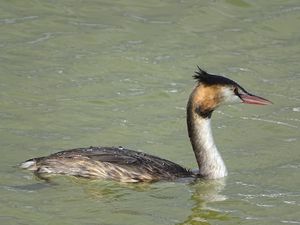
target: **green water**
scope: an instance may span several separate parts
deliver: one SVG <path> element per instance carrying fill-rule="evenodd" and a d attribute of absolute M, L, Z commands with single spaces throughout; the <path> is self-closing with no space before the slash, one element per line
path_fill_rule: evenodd
<path fill-rule="evenodd" d="M 0 170 L 0 224 L 85 224 L 89 225 L 176 224 L 300 224 L 300 88 L 300 28 L 300 6 L 298 0 L 252 1 L 235 0 L 219 1 L 148 1 L 134 0 L 112 1 L 42 1 L 2 0 L 0 4 L 0 138 L 1 149 Z M 124 146 L 167 158 L 193 169 L 196 165 L 186 132 L 185 119 L 185 105 L 194 82 L 191 78 L 197 64 L 212 73 L 224 74 L 235 80 L 248 90 L 273 101 L 275 105 L 264 107 L 237 105 L 220 108 L 213 116 L 213 129 L 216 141 L 229 170 L 229 175 L 224 182 L 160 182 L 152 184 L 127 185 L 104 181 L 91 181 L 66 177 L 56 177 L 51 185 L 37 179 L 30 173 L 16 168 L 18 163 L 32 157 L 46 155 L 60 150 L 93 145 L 112 146 Z"/>

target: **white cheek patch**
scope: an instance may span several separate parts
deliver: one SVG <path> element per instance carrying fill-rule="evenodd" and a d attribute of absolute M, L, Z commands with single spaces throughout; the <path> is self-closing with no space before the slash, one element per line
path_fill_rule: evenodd
<path fill-rule="evenodd" d="M 231 88 L 225 87 L 223 88 L 222 89 L 222 95 L 223 103 L 225 104 L 242 103 L 242 100 L 235 94 L 234 94 L 233 90 L 229 89 Z"/>

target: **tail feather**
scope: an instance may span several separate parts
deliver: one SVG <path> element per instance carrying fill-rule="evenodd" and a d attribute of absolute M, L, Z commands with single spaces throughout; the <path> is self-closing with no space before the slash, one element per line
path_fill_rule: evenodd
<path fill-rule="evenodd" d="M 32 170 L 32 171 L 37 170 L 36 159 L 30 159 L 26 161 L 21 163 L 19 167 L 23 169 Z"/>

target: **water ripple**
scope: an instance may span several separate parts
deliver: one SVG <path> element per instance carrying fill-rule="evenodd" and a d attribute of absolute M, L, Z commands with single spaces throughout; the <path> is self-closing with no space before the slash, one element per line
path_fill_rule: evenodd
<path fill-rule="evenodd" d="M 55 35 L 57 34 L 61 34 L 63 32 L 52 32 L 54 33 L 50 32 L 46 32 L 48 33 L 43 33 L 42 36 L 32 41 L 26 42 L 29 44 L 34 44 L 45 41 L 49 39 Z"/>
<path fill-rule="evenodd" d="M 284 126 L 295 128 L 298 128 L 298 126 L 292 125 L 291 124 L 279 121 L 265 119 L 252 117 L 240 117 L 241 119 L 248 120 L 260 121 L 264 122 L 271 123 Z"/>
<path fill-rule="evenodd" d="M 298 221 L 290 221 L 285 220 L 281 221 L 282 223 L 295 224 L 300 224 L 300 222 Z"/>
<path fill-rule="evenodd" d="M 25 16 L 27 17 L 14 18 L 10 18 L 0 19 L 0 24 L 14 24 L 16 23 L 25 21 L 30 20 L 36 19 L 39 17 L 37 16 Z"/>

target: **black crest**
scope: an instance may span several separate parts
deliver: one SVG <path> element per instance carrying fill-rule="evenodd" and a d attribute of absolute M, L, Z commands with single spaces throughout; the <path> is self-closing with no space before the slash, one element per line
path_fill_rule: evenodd
<path fill-rule="evenodd" d="M 217 75 L 213 75 L 208 73 L 204 70 L 203 70 L 198 66 L 197 65 L 198 71 L 195 71 L 195 73 L 193 77 L 195 79 L 200 83 L 207 85 L 213 85 L 217 84 L 224 85 L 237 85 L 237 83 L 225 77 Z"/>
<path fill-rule="evenodd" d="M 198 66 L 197 65 L 198 71 L 195 71 L 195 73 L 193 77 L 195 79 L 199 82 L 205 81 L 207 79 L 209 78 L 207 77 L 211 75 L 209 74 L 205 71 L 203 70 Z"/>

